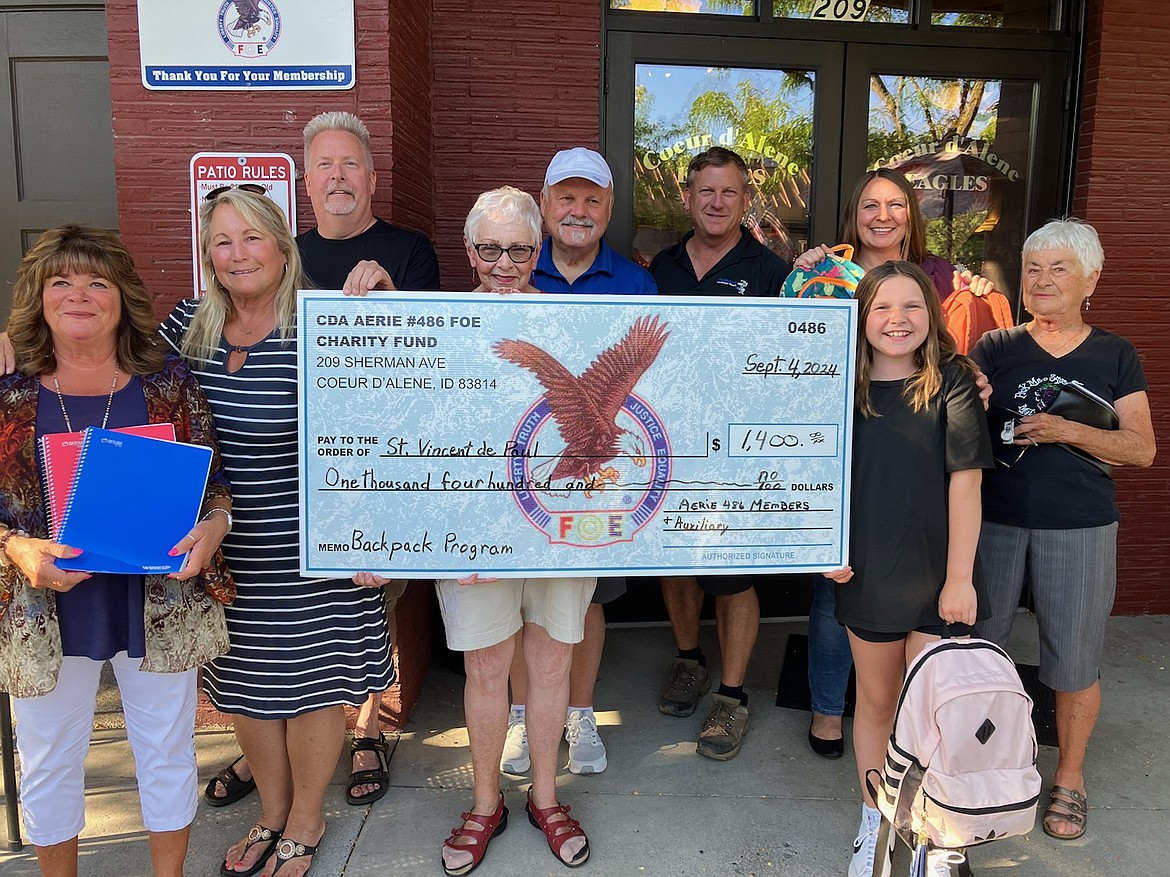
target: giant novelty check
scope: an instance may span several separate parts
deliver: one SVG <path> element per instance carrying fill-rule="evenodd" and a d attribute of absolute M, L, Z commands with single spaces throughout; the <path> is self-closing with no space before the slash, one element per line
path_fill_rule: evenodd
<path fill-rule="evenodd" d="M 304 292 L 298 302 L 299 342 L 301 568 L 304 575 L 345 575 L 367 570 L 391 577 L 507 576 L 824 571 L 846 563 L 856 320 L 854 301 L 725 298 L 395 293 L 356 298 L 325 292 Z"/>

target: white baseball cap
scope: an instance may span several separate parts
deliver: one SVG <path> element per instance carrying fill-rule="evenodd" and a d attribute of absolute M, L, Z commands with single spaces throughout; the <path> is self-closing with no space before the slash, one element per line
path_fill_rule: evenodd
<path fill-rule="evenodd" d="M 611 187 L 613 183 L 612 173 L 604 157 L 594 150 L 582 147 L 575 147 L 557 152 L 549 163 L 544 182 L 545 186 L 551 186 L 572 178 L 579 178 L 587 180 L 605 188 Z"/>

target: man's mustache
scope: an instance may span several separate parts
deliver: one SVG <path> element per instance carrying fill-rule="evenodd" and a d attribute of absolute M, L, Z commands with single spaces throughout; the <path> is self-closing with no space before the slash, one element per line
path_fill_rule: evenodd
<path fill-rule="evenodd" d="M 595 224 L 591 219 L 585 218 L 566 217 L 560 224 L 563 226 L 590 228 L 594 228 Z"/>

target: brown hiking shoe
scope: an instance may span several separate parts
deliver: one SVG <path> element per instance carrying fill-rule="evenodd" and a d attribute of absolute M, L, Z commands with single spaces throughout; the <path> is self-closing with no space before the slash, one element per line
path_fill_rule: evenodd
<path fill-rule="evenodd" d="M 749 723 L 749 709 L 736 698 L 731 698 L 715 693 L 713 697 L 713 702 L 698 739 L 697 750 L 698 754 L 714 760 L 725 761 L 734 758 L 740 751 Z"/>
<path fill-rule="evenodd" d="M 699 698 L 710 690 L 710 682 L 707 668 L 695 660 L 675 657 L 671 664 L 668 682 L 660 694 L 659 711 L 664 714 L 681 717 L 691 716 L 694 712 Z"/>

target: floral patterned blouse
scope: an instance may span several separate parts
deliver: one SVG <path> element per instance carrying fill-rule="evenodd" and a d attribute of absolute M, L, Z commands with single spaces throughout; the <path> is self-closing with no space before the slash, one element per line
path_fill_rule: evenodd
<path fill-rule="evenodd" d="M 20 698 L 44 695 L 54 689 L 63 658 L 57 620 L 55 592 L 33 588 L 16 565 L 0 556 L 0 689 Z M 144 625 L 147 651 L 140 669 L 150 672 L 181 672 L 192 668 L 228 651 L 228 641 L 222 606 L 208 595 L 201 575 L 181 582 L 164 576 L 146 576 L 145 587 Z M 37 461 L 35 434 L 39 378 L 15 373 L 0 379 L 0 521 L 11 528 L 25 530 L 34 537 L 49 538 L 43 486 Z M 176 356 L 169 355 L 161 372 L 140 376 L 150 422 L 173 422 L 177 440 L 212 447 L 213 455 L 205 500 L 231 495 L 220 457 L 212 416 L 207 401 L 185 363 Z"/>

